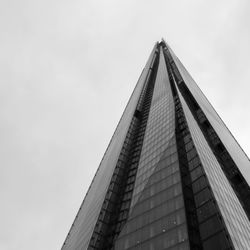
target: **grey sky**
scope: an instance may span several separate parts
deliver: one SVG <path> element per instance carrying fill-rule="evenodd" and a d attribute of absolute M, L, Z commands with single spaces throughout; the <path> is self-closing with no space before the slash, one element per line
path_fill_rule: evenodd
<path fill-rule="evenodd" d="M 250 155 L 249 81 L 250 77 L 250 2 L 246 0 L 198 1 L 166 1 L 132 0 L 120 1 L 82 0 L 70 1 L 62 0 L 24 1 L 11 0 L 0 3 L 0 157 L 0 194 L 1 198 L 0 215 L 1 224 L 0 233 L 0 249 L 9 250 L 52 250 L 60 248 L 66 236 L 130 95 L 143 68 L 155 41 L 164 37 L 191 74 L 227 125 L 247 154 Z"/>

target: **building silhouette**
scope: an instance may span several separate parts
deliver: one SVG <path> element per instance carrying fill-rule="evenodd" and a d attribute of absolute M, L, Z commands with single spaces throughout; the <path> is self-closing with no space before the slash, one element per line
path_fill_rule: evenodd
<path fill-rule="evenodd" d="M 233 249 L 250 250 L 250 164 L 249 160 L 228 129 L 182 64 L 164 40 L 156 43 L 116 129 L 88 191 L 63 245 L 62 249 L 82 250 L 87 249 L 114 249 L 159 250 L 163 249 L 176 250 L 196 249 L 213 250 L 225 250 Z"/>

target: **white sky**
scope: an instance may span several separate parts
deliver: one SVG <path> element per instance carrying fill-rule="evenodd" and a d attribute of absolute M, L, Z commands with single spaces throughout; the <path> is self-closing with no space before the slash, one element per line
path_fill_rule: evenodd
<path fill-rule="evenodd" d="M 155 42 L 163 36 L 191 74 L 248 155 L 250 155 L 250 111 L 249 85 L 250 73 L 250 0 L 213 0 L 208 1 L 196 0 L 171 1 L 131 0 L 122 1 L 94 0 L 45 0 L 41 1 L 27 0 L 1 0 L 0 5 L 0 168 L 0 195 L 1 199 L 0 214 L 0 250 L 49 250 L 60 249 L 122 113 L 125 106 Z"/>

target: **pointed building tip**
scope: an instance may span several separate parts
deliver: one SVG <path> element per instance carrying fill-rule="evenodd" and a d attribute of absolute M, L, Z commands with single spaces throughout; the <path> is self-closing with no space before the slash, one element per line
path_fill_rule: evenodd
<path fill-rule="evenodd" d="M 157 43 L 164 46 L 165 47 L 170 48 L 168 44 L 164 38 L 162 37 L 160 41 Z"/>
<path fill-rule="evenodd" d="M 167 47 L 168 45 L 165 39 L 163 38 L 162 37 L 162 41 Z"/>
<path fill-rule="evenodd" d="M 162 37 L 160 41 L 158 41 L 158 44 L 161 46 L 166 47 L 167 45 L 163 37 Z"/>

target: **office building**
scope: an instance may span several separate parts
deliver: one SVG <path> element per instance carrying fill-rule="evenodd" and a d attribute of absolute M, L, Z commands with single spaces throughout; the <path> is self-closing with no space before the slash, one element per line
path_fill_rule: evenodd
<path fill-rule="evenodd" d="M 199 249 L 208 250 L 225 250 L 233 249 L 250 250 L 250 164 L 249 159 L 185 68 L 164 40 L 156 43 L 146 64 L 106 151 L 89 189 L 63 245 L 62 250 L 105 249 L 121 250 L 125 249 L 156 250 L 166 249 L 173 250 Z"/>

